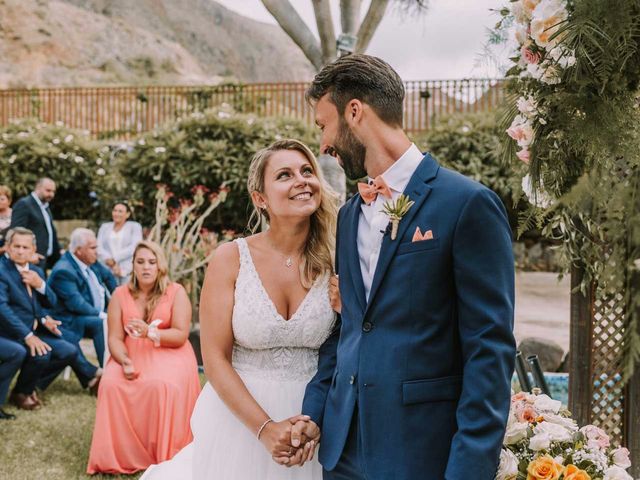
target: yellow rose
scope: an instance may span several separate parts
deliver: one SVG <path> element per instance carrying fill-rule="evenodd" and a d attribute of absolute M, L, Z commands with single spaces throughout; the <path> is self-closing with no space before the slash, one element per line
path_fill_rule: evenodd
<path fill-rule="evenodd" d="M 564 473 L 564 480 L 591 480 L 590 475 L 586 471 L 582 470 L 575 466 L 571 464 L 565 468 Z"/>
<path fill-rule="evenodd" d="M 527 469 L 528 474 L 527 476 L 527 480 L 558 480 L 564 469 L 562 465 L 556 463 L 554 459 L 548 455 L 545 455 L 534 460 L 530 463 Z"/>

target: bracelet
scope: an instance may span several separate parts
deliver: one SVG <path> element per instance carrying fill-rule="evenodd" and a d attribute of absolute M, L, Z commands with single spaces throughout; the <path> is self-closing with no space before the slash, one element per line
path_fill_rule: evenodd
<path fill-rule="evenodd" d="M 270 418 L 269 418 L 262 424 L 258 430 L 257 435 L 257 439 L 259 440 L 262 432 L 266 426 L 268 424 L 274 421 Z"/>

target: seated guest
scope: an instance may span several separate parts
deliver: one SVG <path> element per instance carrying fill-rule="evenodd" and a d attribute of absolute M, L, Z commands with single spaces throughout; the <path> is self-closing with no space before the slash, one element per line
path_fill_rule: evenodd
<path fill-rule="evenodd" d="M 52 311 L 53 316 L 62 322 L 61 329 L 63 338 L 77 345 L 82 338 L 92 338 L 100 366 L 102 366 L 105 349 L 103 322 L 106 317 L 106 308 L 109 296 L 116 286 L 115 279 L 109 270 L 97 261 L 97 242 L 94 232 L 85 228 L 78 228 L 71 233 L 69 249 L 55 265 L 48 280 L 48 286 L 56 293 L 58 300 L 56 307 Z M 89 387 L 92 393 L 97 393 L 97 383 L 100 377 L 101 371 L 87 360 L 81 352 L 82 361 L 74 366 L 74 371 L 83 387 Z"/>
<path fill-rule="evenodd" d="M 5 237 L 11 223 L 11 219 L 12 211 L 11 207 L 12 194 L 11 190 L 5 185 L 0 185 L 0 254 L 5 252 Z"/>
<path fill-rule="evenodd" d="M 0 358 L 3 362 L 0 369 L 0 403 L 4 403 L 7 388 L 16 370 L 16 366 L 20 367 L 20 373 L 10 397 L 10 402 L 23 409 L 31 410 L 37 408 L 42 404 L 35 391 L 36 385 L 44 390 L 60 371 L 67 365 L 71 364 L 77 355 L 77 348 L 60 337 L 59 322 L 46 315 L 44 308 L 51 308 L 56 302 L 56 294 L 45 284 L 43 272 L 37 267 L 28 263 L 35 250 L 35 235 L 27 229 L 18 227 L 9 231 L 7 238 L 7 255 L 0 256 Z M 9 362 L 4 365 L 5 357 Z"/>
<path fill-rule="evenodd" d="M 130 220 L 132 213 L 130 206 L 125 202 L 117 202 L 112 209 L 112 217 L 113 221 L 102 224 L 99 229 L 97 238 L 98 244 L 98 257 L 101 262 L 111 269 L 119 285 L 125 284 L 132 270 L 132 262 L 133 252 L 138 242 L 142 240 L 142 228 L 140 224 L 134 221 Z"/>
<path fill-rule="evenodd" d="M 169 459 L 192 440 L 189 422 L 200 388 L 196 358 L 188 340 L 191 318 L 191 305 L 185 290 L 179 284 L 170 282 L 166 258 L 158 244 L 144 241 L 139 243 L 134 252 L 132 277 L 129 283 L 117 288 L 109 305 L 108 317 L 109 345 L 111 357 L 106 366 L 99 389 L 95 425 L 87 470 L 89 474 L 101 472 L 116 474 L 135 472 Z"/>

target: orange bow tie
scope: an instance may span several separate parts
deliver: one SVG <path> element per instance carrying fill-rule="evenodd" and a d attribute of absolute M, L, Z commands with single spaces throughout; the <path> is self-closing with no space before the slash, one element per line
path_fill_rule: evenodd
<path fill-rule="evenodd" d="M 381 175 L 378 175 L 370 184 L 359 182 L 357 185 L 359 193 L 367 206 L 376 200 L 378 194 L 382 195 L 386 198 L 391 199 L 392 197 L 391 191 Z"/>

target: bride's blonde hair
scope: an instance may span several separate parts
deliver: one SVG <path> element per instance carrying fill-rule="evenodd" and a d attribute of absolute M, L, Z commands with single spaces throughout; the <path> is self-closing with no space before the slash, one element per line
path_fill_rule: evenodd
<path fill-rule="evenodd" d="M 300 267 L 301 280 L 304 287 L 309 289 L 317 278 L 327 272 L 332 273 L 335 244 L 335 233 L 338 204 L 338 196 L 324 179 L 321 169 L 312 151 L 303 143 L 294 139 L 287 139 L 277 141 L 256 153 L 252 159 L 250 164 L 247 185 L 249 196 L 254 192 L 264 193 L 264 175 L 267 163 L 273 154 L 279 151 L 286 150 L 298 151 L 307 158 L 320 184 L 320 206 L 311 216 L 309 233 L 303 253 L 303 258 Z M 259 229 L 263 222 L 269 223 L 269 216 L 266 209 L 261 209 L 254 203 L 248 226 L 250 231 L 254 233 Z"/>

